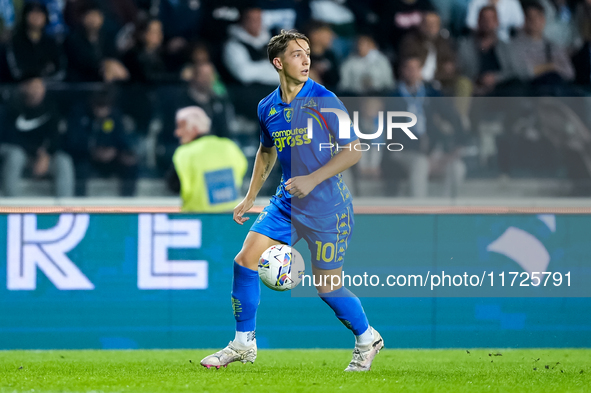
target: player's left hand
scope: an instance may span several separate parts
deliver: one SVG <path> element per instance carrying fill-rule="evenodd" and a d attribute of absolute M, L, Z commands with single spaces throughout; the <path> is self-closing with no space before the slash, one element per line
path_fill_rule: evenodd
<path fill-rule="evenodd" d="M 304 198 L 316 187 L 317 183 L 315 179 L 312 176 L 308 175 L 306 176 L 300 176 L 288 179 L 285 184 L 285 188 L 293 197 Z"/>

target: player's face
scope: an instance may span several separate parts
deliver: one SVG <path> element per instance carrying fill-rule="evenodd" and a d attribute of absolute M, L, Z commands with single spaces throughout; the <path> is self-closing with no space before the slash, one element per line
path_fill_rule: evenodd
<path fill-rule="evenodd" d="M 280 58 L 282 67 L 281 72 L 283 72 L 287 79 L 303 83 L 307 82 L 309 75 L 310 63 L 310 49 L 308 44 L 306 41 L 298 39 L 290 41 L 284 53 Z"/>

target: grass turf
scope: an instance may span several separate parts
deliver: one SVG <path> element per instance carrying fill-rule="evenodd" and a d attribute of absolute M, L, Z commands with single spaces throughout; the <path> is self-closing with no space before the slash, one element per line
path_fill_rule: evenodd
<path fill-rule="evenodd" d="M 342 371 L 350 359 L 350 350 L 260 350 L 255 364 L 233 363 L 226 368 L 207 370 L 199 365 L 199 360 L 212 351 L 204 350 L 69 351 L 0 351 L 0 392 L 151 392 L 275 392 L 279 391 L 300 392 L 385 392 L 390 391 L 443 392 L 591 392 L 591 350 L 579 349 L 539 349 L 491 351 L 482 349 L 466 350 L 385 350 L 378 355 L 370 373 L 346 373 Z"/>

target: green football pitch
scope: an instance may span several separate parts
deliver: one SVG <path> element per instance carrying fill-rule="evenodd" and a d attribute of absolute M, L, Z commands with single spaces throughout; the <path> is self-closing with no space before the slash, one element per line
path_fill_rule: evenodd
<path fill-rule="evenodd" d="M 421 350 L 386 350 L 378 354 L 370 373 L 346 373 L 342 371 L 348 363 L 351 352 L 346 350 L 260 350 L 255 364 L 233 363 L 226 369 L 205 369 L 199 365 L 199 360 L 212 351 L 205 350 L 68 351 L 0 351 L 0 392 L 143 392 L 147 393 L 168 392 L 356 392 L 367 393 L 401 391 L 406 392 L 591 392 L 591 349 L 567 349 L 487 350 L 483 349 Z"/>

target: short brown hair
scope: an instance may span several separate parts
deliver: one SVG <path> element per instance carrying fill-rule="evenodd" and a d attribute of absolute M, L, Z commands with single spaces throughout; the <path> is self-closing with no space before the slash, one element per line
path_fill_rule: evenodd
<path fill-rule="evenodd" d="M 267 46 L 267 52 L 269 61 L 273 64 L 273 59 L 283 54 L 291 41 L 299 39 L 303 40 L 310 45 L 309 39 L 304 34 L 300 33 L 295 30 L 281 30 L 280 34 L 272 37 Z"/>
<path fill-rule="evenodd" d="M 494 13 L 496 18 L 498 19 L 498 12 L 495 6 L 493 5 L 486 5 L 481 8 L 478 15 L 479 20 L 480 20 L 485 12 L 489 12 L 489 11 Z"/>

